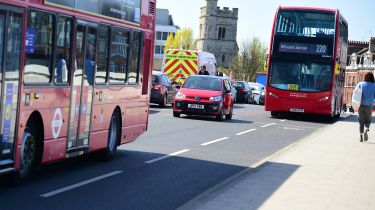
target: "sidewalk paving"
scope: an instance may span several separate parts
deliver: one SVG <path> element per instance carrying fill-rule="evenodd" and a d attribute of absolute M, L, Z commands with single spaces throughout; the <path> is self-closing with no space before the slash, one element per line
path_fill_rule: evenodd
<path fill-rule="evenodd" d="M 206 210 L 220 210 L 224 209 L 237 210 L 267 209 L 278 210 L 300 210 L 305 209 L 318 210 L 322 209 L 333 210 L 342 210 L 346 209 L 355 210 L 375 210 L 375 124 L 370 128 L 369 141 L 364 143 L 359 142 L 357 115 L 352 115 L 333 124 L 329 125 L 306 137 L 286 150 L 274 156 L 265 163 L 255 168 L 251 168 L 247 170 L 217 187 L 207 191 L 178 209 L 183 210 L 193 209 Z"/>

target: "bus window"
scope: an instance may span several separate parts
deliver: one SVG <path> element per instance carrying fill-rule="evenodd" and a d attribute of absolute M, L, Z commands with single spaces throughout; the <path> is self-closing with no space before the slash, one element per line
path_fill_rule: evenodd
<path fill-rule="evenodd" d="M 3 61 L 3 57 L 2 53 L 3 55 L 3 50 L 4 44 L 2 40 L 4 40 L 4 32 L 5 20 L 5 16 L 0 10 L 0 41 L 1 39 L 0 44 L 0 83 L 1 85 L 1 80 L 2 78 L 1 73 L 2 75 Z"/>
<path fill-rule="evenodd" d="M 128 79 L 128 83 L 131 84 L 136 84 L 138 83 L 139 73 L 139 65 L 140 47 L 141 33 L 136 31 L 133 31 L 133 32 L 130 45 L 131 54 L 130 61 L 130 66 L 127 77 Z"/>
<path fill-rule="evenodd" d="M 102 25 L 99 27 L 98 38 L 98 43 L 99 41 L 98 48 L 98 53 L 97 60 L 98 58 L 97 65 L 97 70 L 95 78 L 96 84 L 103 84 L 107 82 L 106 79 L 107 73 L 106 75 L 107 69 L 108 56 L 109 36 L 109 27 L 107 26 Z"/>
<path fill-rule="evenodd" d="M 45 84 L 50 82 L 51 75 L 51 71 L 50 66 L 52 59 L 53 33 L 53 29 L 54 15 L 43 12 L 30 10 L 27 19 L 27 27 L 28 39 L 33 39 L 33 43 L 29 43 L 26 49 L 25 72 L 25 79 L 24 77 L 25 84 Z"/>
<path fill-rule="evenodd" d="M 109 71 L 109 80 L 111 84 L 125 84 L 126 80 L 127 64 L 127 60 L 129 47 L 128 42 L 129 44 L 129 34 L 128 30 L 117 28 L 113 28 L 111 36 L 111 51 Z"/>
<path fill-rule="evenodd" d="M 57 22 L 57 30 L 56 51 L 55 50 L 56 61 L 54 71 L 55 83 L 58 84 L 67 84 L 70 73 L 70 65 L 71 57 L 70 52 L 71 44 L 71 30 L 72 22 L 71 18 L 67 17 L 60 17 Z"/>

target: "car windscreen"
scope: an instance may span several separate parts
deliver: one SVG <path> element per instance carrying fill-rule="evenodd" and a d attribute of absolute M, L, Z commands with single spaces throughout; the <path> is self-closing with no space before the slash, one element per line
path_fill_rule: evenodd
<path fill-rule="evenodd" d="M 232 85 L 236 88 L 245 88 L 244 83 L 242 82 L 236 82 Z"/>
<path fill-rule="evenodd" d="M 220 91 L 222 90 L 221 79 L 212 77 L 204 76 L 198 77 L 200 76 L 192 76 L 194 77 L 189 77 L 185 82 L 183 86 L 183 88 L 195 89 L 204 90 Z"/>
<path fill-rule="evenodd" d="M 275 61 L 271 63 L 271 69 L 269 77 L 269 85 L 276 88 L 284 90 L 300 91 L 307 92 L 316 92 L 327 91 L 331 89 L 332 79 L 332 65 L 327 63 L 309 62 L 303 62 L 299 61 L 293 62 Z"/>
<path fill-rule="evenodd" d="M 159 83 L 160 81 L 158 76 L 156 75 L 152 75 L 152 83 Z"/>

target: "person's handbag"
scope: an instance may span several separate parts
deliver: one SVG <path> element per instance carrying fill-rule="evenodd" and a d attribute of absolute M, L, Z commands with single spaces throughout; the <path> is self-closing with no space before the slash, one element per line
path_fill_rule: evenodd
<path fill-rule="evenodd" d="M 358 109 L 361 103 L 362 93 L 362 87 L 359 82 L 355 88 L 353 92 L 352 99 L 352 104 L 353 108 Z"/>

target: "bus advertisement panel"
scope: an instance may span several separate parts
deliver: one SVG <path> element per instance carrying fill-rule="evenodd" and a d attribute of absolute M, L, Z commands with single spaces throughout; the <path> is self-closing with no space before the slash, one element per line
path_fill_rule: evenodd
<path fill-rule="evenodd" d="M 338 10 L 296 7 L 280 7 L 276 13 L 270 47 L 270 51 L 267 82 L 267 92 L 265 104 L 265 111 L 271 111 L 272 117 L 283 112 L 295 112 L 317 114 L 333 116 L 339 115 L 342 106 L 344 78 L 348 37 L 348 31 L 347 24 L 340 14 Z"/>
<path fill-rule="evenodd" d="M 119 145 L 133 141 L 147 130 L 148 121 L 150 84 L 152 68 L 155 25 L 155 0 L 133 0 L 119 8 L 115 1 L 93 0 L 83 6 L 80 1 L 33 0 L 35 1 L 0 0 L 0 63 L 0 174 L 13 172 L 20 181 L 26 179 L 37 165 L 47 163 L 96 151 L 105 159 L 112 159 Z"/>

